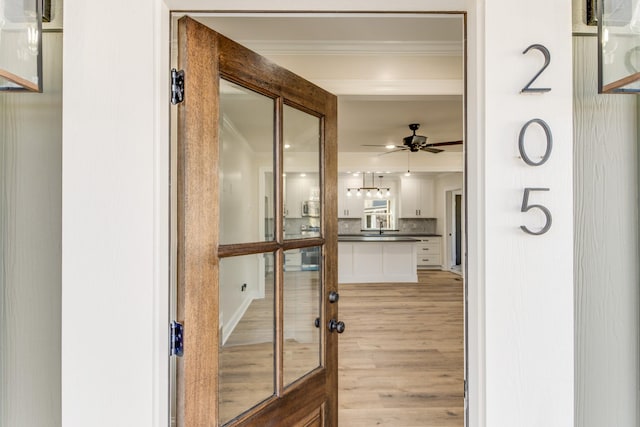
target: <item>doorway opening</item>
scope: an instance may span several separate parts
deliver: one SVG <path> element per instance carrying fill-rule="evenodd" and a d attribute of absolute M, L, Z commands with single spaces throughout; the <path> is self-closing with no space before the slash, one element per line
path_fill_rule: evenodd
<path fill-rule="evenodd" d="M 460 174 L 460 182 L 464 181 L 464 152 L 462 146 L 439 153 L 392 153 L 364 146 L 402 141 L 406 126 L 413 122 L 421 122 L 423 133 L 433 141 L 454 139 L 458 136 L 446 136 L 448 132 L 459 132 L 459 138 L 464 140 L 464 43 L 465 23 L 464 14 L 333 14 L 325 16 L 317 13 L 308 15 L 220 14 L 188 14 L 219 32 L 245 45 L 296 73 L 338 95 L 338 173 L 352 176 L 357 173 L 376 173 L 391 189 L 390 206 L 395 206 L 397 216 L 407 228 L 403 232 L 434 226 L 427 234 L 442 234 L 441 256 L 436 264 L 419 271 L 419 285 L 437 287 L 446 293 L 448 281 L 457 282 L 461 293 L 452 295 L 450 304 L 459 304 L 461 339 L 464 339 L 464 301 L 467 290 L 460 276 L 450 277 L 439 270 L 452 270 L 464 275 L 464 194 L 461 185 L 447 191 L 432 175 Z M 403 201 L 402 190 L 418 179 L 431 180 L 431 216 L 425 219 L 418 214 L 407 217 L 402 211 Z M 299 217 L 289 212 L 284 227 L 287 234 L 314 232 L 313 220 L 301 210 Z M 440 39 L 421 39 L 420 26 L 406 25 L 411 20 L 432 19 L 430 26 Z M 351 222 L 361 223 L 362 211 L 347 207 L 344 221 L 339 221 L 339 233 L 349 229 Z M 463 389 L 465 370 L 464 343 L 459 344 L 460 384 Z M 439 71 L 425 71 L 420 63 L 439 60 Z M 291 271 L 303 265 L 303 256 L 289 256 Z M 448 416 L 464 424 L 464 402 L 460 400 L 460 413 Z M 395 129 L 390 128 L 381 141 L 382 130 L 378 125 L 389 125 L 389 121 L 396 121 Z M 445 39 L 443 35 L 458 31 L 460 36 L 456 44 Z M 286 178 L 292 189 L 299 187 L 294 180 L 294 170 Z M 447 64 L 458 69 L 456 76 L 447 76 Z M 347 322 L 347 331 L 340 340 L 349 340 L 352 329 Z M 344 58 L 355 58 L 352 66 L 345 66 Z M 446 114 L 456 110 L 454 119 L 446 119 Z M 414 37 L 413 41 L 393 39 L 402 37 Z M 427 298 L 446 298 L 437 293 Z M 291 200 L 296 191 L 283 196 Z M 421 394 L 416 393 L 414 401 L 419 403 Z M 381 288 L 391 288 L 395 285 L 386 283 Z M 434 218 L 436 225 L 424 225 Z M 308 38 L 299 36 L 306 31 Z M 338 192 L 343 193 L 339 181 Z"/>
<path fill-rule="evenodd" d="M 463 247 L 462 249 L 464 232 L 463 227 L 464 208 L 463 203 L 463 194 L 462 189 L 448 190 L 446 196 L 447 207 L 446 216 L 446 231 L 445 236 L 446 240 L 447 256 L 445 260 L 445 266 L 448 270 L 462 275 L 463 267 Z"/>

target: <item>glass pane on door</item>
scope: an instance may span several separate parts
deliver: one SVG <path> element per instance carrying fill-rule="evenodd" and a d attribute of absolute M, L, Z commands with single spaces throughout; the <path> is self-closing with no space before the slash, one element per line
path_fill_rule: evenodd
<path fill-rule="evenodd" d="M 274 153 L 274 122 L 275 100 L 228 81 L 220 79 L 220 146 L 220 244 L 230 244 L 269 241 L 274 240 L 274 186 L 273 175 Z"/>
<path fill-rule="evenodd" d="M 220 260 L 219 284 L 221 341 L 219 345 L 219 415 L 220 424 L 227 422 L 274 394 L 274 343 L 275 339 L 274 288 L 274 275 L 268 266 L 272 266 L 274 254 L 266 253 L 224 258 Z"/>
<path fill-rule="evenodd" d="M 321 305 L 321 246 L 285 251 L 285 267 L 283 288 L 284 302 L 283 306 L 284 316 L 283 372 L 284 384 L 288 385 L 314 369 L 320 365 L 320 348 L 321 326 L 322 322 L 320 313 Z"/>
<path fill-rule="evenodd" d="M 285 104 L 283 114 L 283 127 L 284 193 L 284 227 L 285 239 L 293 239 L 320 236 L 320 230 L 321 195 L 320 186 L 320 118 L 289 106 Z"/>

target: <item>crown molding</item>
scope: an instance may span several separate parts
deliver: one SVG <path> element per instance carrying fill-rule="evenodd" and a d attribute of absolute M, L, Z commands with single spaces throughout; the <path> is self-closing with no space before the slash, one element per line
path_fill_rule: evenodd
<path fill-rule="evenodd" d="M 255 51 L 267 56 L 272 55 L 367 55 L 404 56 L 461 56 L 463 52 L 462 42 L 407 41 L 338 41 L 316 40 L 295 41 L 291 40 L 242 40 L 240 43 Z"/>

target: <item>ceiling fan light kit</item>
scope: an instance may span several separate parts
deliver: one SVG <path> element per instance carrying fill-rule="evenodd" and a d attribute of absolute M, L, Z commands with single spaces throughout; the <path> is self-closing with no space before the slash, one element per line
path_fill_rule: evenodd
<path fill-rule="evenodd" d="M 407 146 L 411 152 L 417 152 L 425 145 L 428 137 L 420 135 L 416 135 L 416 131 L 420 128 L 420 124 L 414 123 L 409 125 L 409 127 L 413 134 L 404 138 L 403 137 L 404 146 Z"/>

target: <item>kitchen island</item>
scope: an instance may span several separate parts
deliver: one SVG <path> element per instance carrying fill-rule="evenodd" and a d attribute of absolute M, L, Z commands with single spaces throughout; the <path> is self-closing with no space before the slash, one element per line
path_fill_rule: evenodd
<path fill-rule="evenodd" d="M 407 236 L 383 235 L 343 235 L 338 237 L 338 283 L 374 283 L 397 282 L 417 282 L 417 265 L 416 260 L 417 242 L 415 238 Z"/>

